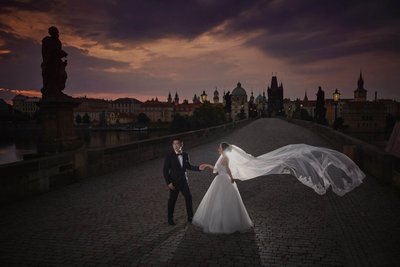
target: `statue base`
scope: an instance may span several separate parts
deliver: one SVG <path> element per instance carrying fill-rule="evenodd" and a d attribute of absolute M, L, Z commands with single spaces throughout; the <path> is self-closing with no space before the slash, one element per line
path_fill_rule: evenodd
<path fill-rule="evenodd" d="M 40 107 L 40 120 L 42 131 L 41 140 L 38 145 L 38 154 L 52 154 L 75 150 L 82 147 L 83 143 L 76 135 L 73 122 L 73 109 L 81 104 L 80 102 L 69 96 L 65 95 L 62 97 L 48 97 L 41 100 L 36 104 Z"/>

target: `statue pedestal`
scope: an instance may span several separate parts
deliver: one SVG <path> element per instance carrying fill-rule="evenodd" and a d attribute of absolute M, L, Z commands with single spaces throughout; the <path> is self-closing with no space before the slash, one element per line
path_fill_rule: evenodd
<path fill-rule="evenodd" d="M 42 130 L 41 140 L 38 145 L 38 150 L 39 154 L 51 154 L 75 150 L 83 146 L 83 142 L 79 140 L 75 133 L 73 121 L 73 109 L 81 103 L 72 98 L 65 95 L 65 97 L 50 97 L 40 100 L 37 104 L 40 108 L 40 118 Z"/>

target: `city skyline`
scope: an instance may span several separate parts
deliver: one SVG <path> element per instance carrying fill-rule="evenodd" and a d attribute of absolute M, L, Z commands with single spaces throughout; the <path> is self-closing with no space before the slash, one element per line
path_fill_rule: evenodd
<path fill-rule="evenodd" d="M 170 91 L 173 95 L 177 90 L 181 99 L 191 100 L 194 94 L 198 94 L 205 90 L 210 96 L 216 86 L 221 93 L 233 89 L 239 80 L 249 95 L 252 89 L 256 96 L 270 85 L 272 73 L 277 73 L 279 83 L 283 82 L 285 97 L 293 99 L 301 98 L 307 89 L 309 99 L 313 100 L 320 85 L 329 99 L 336 88 L 341 92 L 343 98 L 351 98 L 357 86 L 357 77 L 362 69 L 369 100 L 374 99 L 374 92 L 378 91 L 378 98 L 399 99 L 400 78 L 395 71 L 400 68 L 399 4 L 393 0 L 380 3 L 373 1 L 337 1 L 321 5 L 316 1 L 246 1 L 236 1 L 234 5 L 227 1 L 203 1 L 161 3 L 153 2 L 98 2 L 94 5 L 87 2 L 71 1 L 7 1 L 0 6 L 0 69 L 2 76 L 0 83 L 0 98 L 11 98 L 16 88 L 28 95 L 38 93 L 42 84 L 40 65 L 41 61 L 40 46 L 49 26 L 54 25 L 59 28 L 64 50 L 69 53 L 67 70 L 68 76 L 65 92 L 69 95 L 111 99 L 122 97 L 133 97 L 142 101 L 157 97 L 164 101 Z"/>

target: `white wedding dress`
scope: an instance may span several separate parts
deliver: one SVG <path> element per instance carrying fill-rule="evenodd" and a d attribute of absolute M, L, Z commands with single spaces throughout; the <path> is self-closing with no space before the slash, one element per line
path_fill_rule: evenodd
<path fill-rule="evenodd" d="M 285 146 L 265 154 L 255 157 L 247 153 L 235 145 L 229 145 L 222 154 L 229 159 L 229 168 L 234 179 L 247 180 L 271 174 L 290 174 L 294 176 L 305 185 L 311 188 L 318 194 L 325 194 L 328 188 L 332 186 L 332 191 L 338 195 L 342 196 L 361 184 L 365 176 L 361 169 L 348 157 L 344 154 L 334 150 L 322 147 L 317 147 L 304 144 L 295 144 Z M 202 227 L 205 233 L 231 233 L 237 231 L 244 231 L 253 225 L 242 202 L 236 183 L 231 183 L 225 167 L 221 163 L 223 156 L 221 155 L 214 167 L 214 172 L 218 172 L 200 204 L 193 219 L 193 224 Z"/>
<path fill-rule="evenodd" d="M 216 163 L 214 167 L 214 173 L 219 173 L 214 179 L 198 207 L 192 222 L 193 224 L 202 228 L 205 233 L 222 233 L 229 234 L 238 231 L 243 232 L 251 228 L 253 224 L 246 210 L 236 184 L 231 182 L 230 178 L 226 171 L 226 167 L 221 164 L 222 156 L 221 156 Z"/>

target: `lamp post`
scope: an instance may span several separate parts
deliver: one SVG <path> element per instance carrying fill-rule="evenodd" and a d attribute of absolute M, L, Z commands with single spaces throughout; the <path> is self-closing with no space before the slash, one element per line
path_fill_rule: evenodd
<path fill-rule="evenodd" d="M 207 100 L 207 95 L 203 89 L 203 93 L 201 95 L 201 99 L 204 104 Z"/>
<path fill-rule="evenodd" d="M 336 121 L 337 117 L 337 107 L 340 100 L 340 94 L 337 89 L 336 89 L 334 93 L 333 94 L 333 100 L 335 108 L 335 114 L 334 121 Z"/>

